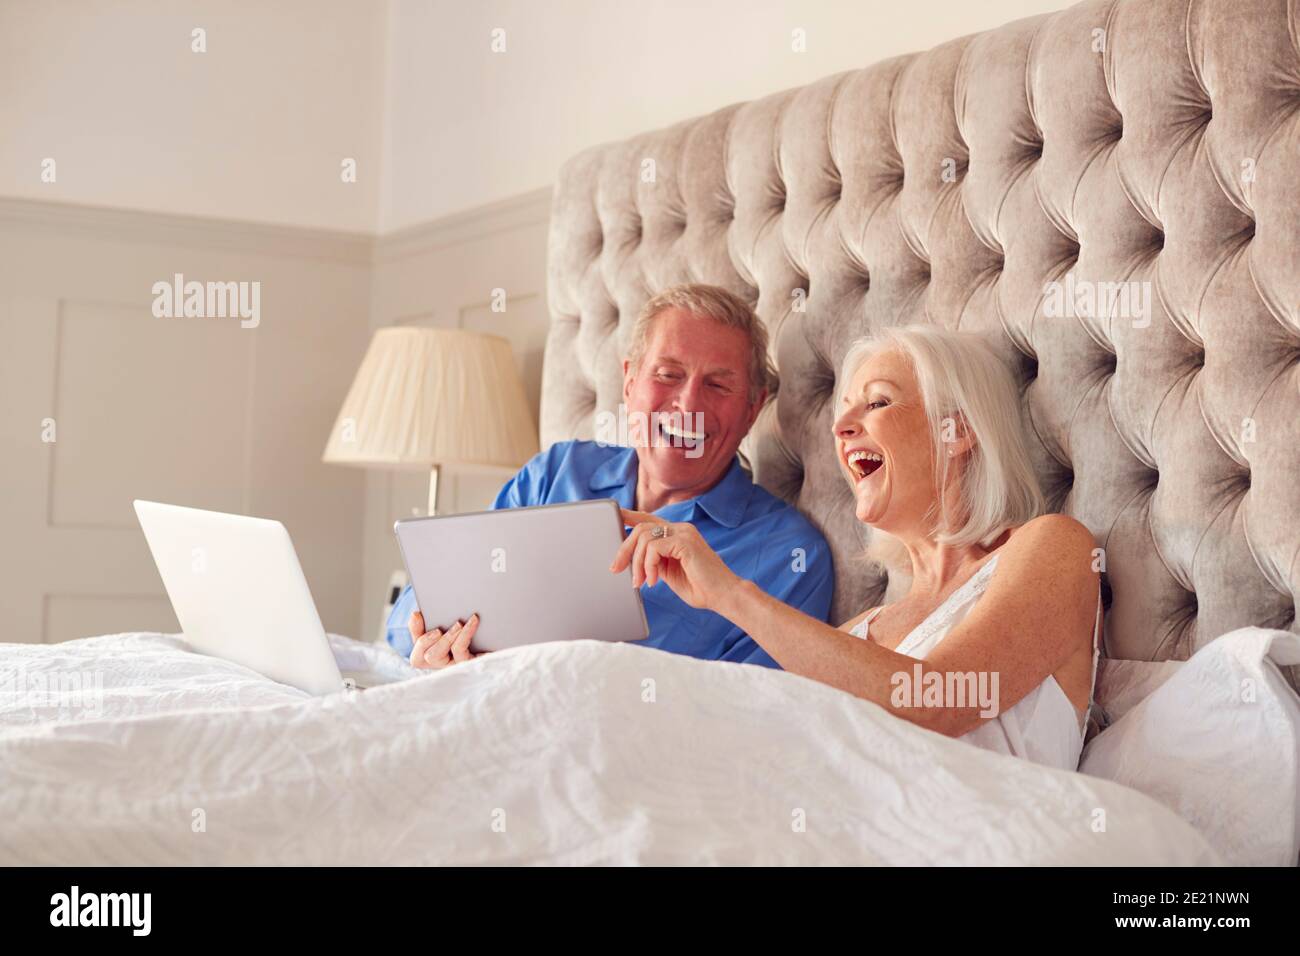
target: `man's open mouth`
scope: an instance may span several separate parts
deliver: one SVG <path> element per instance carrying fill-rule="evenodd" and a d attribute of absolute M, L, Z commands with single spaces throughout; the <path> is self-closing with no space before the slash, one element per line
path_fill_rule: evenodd
<path fill-rule="evenodd" d="M 850 470 L 855 474 L 855 481 L 861 481 L 879 469 L 883 468 L 883 457 L 875 452 L 860 449 L 849 452 L 847 456 L 847 460 Z"/>
<path fill-rule="evenodd" d="M 659 439 L 658 443 L 661 447 L 665 446 L 691 449 L 701 447 L 708 436 L 704 432 L 691 430 L 660 420 L 658 423 Z"/>

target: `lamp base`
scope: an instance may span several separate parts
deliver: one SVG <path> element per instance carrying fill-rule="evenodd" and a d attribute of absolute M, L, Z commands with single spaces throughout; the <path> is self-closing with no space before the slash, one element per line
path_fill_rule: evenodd
<path fill-rule="evenodd" d="M 437 513 L 439 476 L 440 465 L 434 464 L 430 470 L 430 478 L 428 502 L 428 515 L 434 517 Z"/>

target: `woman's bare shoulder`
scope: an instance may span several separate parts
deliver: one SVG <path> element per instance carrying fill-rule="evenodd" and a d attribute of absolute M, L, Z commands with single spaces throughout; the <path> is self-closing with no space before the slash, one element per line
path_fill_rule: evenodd
<path fill-rule="evenodd" d="M 997 552 L 1004 554 L 999 567 L 1018 579 L 1060 585 L 1072 580 L 1081 586 L 1095 587 L 1099 565 L 1097 541 L 1085 525 L 1068 515 L 1053 513 L 1039 516 L 1014 529 Z"/>
<path fill-rule="evenodd" d="M 1057 513 L 1050 513 L 1037 516 L 1029 521 L 1010 530 L 1005 544 L 997 550 L 1017 553 L 1036 552 L 1044 548 L 1063 549 L 1072 554 L 1084 551 L 1090 555 L 1097 546 L 1094 536 L 1086 526 L 1071 516 Z"/>

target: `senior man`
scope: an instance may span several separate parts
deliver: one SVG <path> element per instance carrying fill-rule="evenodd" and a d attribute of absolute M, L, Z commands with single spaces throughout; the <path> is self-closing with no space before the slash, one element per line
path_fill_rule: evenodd
<path fill-rule="evenodd" d="M 736 574 L 753 581 L 770 594 L 820 620 L 827 618 L 833 589 L 832 560 L 824 537 L 796 510 L 752 482 L 736 451 L 777 383 L 767 355 L 767 330 L 744 300 L 719 287 L 695 284 L 671 288 L 650 299 L 637 319 L 623 369 L 624 420 L 633 423 L 632 448 L 603 441 L 560 441 L 534 457 L 499 493 L 492 507 L 509 508 L 613 497 L 622 508 L 653 513 L 670 522 L 690 522 Z M 704 659 L 751 663 L 777 668 L 775 661 L 743 632 L 715 612 L 691 608 L 661 582 L 640 588 L 651 633 L 641 644 Z M 401 595 L 388 620 L 388 642 L 419 668 L 441 668 L 473 657 L 469 649 L 478 620 L 476 613 L 464 621 L 442 622 L 428 630 L 409 587 Z"/>

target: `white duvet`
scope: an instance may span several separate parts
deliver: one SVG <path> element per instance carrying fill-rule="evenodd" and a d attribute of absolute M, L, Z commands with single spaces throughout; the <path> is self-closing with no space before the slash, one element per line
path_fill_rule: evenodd
<path fill-rule="evenodd" d="M 0 644 L 0 862 L 12 864 L 753 864 L 1208 864 L 1220 860 L 1189 823 L 1146 796 L 1109 781 L 1053 770 L 923 731 L 871 704 L 803 678 L 755 666 L 709 663 L 638 647 L 587 642 L 544 645 L 492 654 L 441 673 L 416 674 L 387 649 L 332 637 L 342 667 L 393 683 L 317 700 L 233 664 L 193 654 L 174 636 L 129 633 L 48 646 Z"/>

